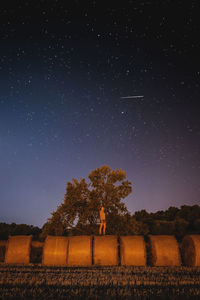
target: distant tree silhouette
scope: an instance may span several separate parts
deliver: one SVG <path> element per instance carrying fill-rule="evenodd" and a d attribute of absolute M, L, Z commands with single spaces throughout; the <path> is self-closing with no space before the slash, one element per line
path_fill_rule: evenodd
<path fill-rule="evenodd" d="M 170 234 L 175 235 L 180 240 L 184 235 L 189 234 L 200 233 L 200 206 L 197 205 L 191 206 L 184 205 L 180 207 L 182 208 L 170 207 L 165 211 L 158 211 L 154 213 L 149 213 L 145 210 L 138 211 L 134 213 L 133 217 L 135 218 L 137 222 L 140 222 L 140 228 L 148 227 L 149 231 L 148 230 L 144 233 L 144 231 L 140 230 L 139 231 L 140 234 L 147 234 L 147 233 L 154 234 Z"/>
<path fill-rule="evenodd" d="M 38 240 L 41 233 L 41 229 L 39 227 L 31 225 L 23 224 L 17 224 L 13 223 L 9 224 L 4 223 L 0 223 L 0 240 L 7 240 L 10 234 L 11 235 L 32 235 L 33 237 L 33 239 Z"/>

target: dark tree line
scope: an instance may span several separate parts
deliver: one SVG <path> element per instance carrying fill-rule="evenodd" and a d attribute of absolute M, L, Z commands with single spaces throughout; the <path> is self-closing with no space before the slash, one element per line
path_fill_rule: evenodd
<path fill-rule="evenodd" d="M 153 234 L 157 235 L 162 234 L 166 234 L 175 235 L 178 239 L 182 237 L 187 234 L 200 234 L 200 206 L 196 205 L 192 206 L 184 205 L 179 208 L 175 207 L 170 207 L 165 211 L 158 211 L 154 213 L 149 213 L 144 210 L 139 211 L 135 212 L 132 216 L 140 225 L 143 229 L 142 232 L 139 228 L 139 233 L 148 234 Z"/>
<path fill-rule="evenodd" d="M 10 234 L 11 235 L 32 235 L 34 240 L 38 240 L 40 239 L 40 235 L 42 231 L 39 227 L 31 225 L 23 224 L 19 224 L 13 223 L 9 224 L 5 223 L 0 223 L 0 240 L 7 240 Z"/>

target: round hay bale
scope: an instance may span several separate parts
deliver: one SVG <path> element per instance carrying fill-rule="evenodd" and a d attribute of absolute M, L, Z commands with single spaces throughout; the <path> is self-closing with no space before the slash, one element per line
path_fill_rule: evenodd
<path fill-rule="evenodd" d="M 161 235 L 155 236 L 149 235 L 150 240 L 151 254 L 151 260 L 152 258 L 151 264 L 154 266 L 180 266 L 181 264 L 179 249 L 178 244 L 174 236 L 165 235 Z"/>
<path fill-rule="evenodd" d="M 72 266 L 90 266 L 92 263 L 92 240 L 91 236 L 70 236 L 69 239 L 68 252 L 67 265 Z"/>
<path fill-rule="evenodd" d="M 120 247 L 121 261 L 121 265 L 128 265 L 141 266 L 145 266 L 146 264 L 146 248 L 143 236 L 138 236 L 134 235 L 136 236 L 124 236 L 120 237 Z"/>
<path fill-rule="evenodd" d="M 181 244 L 181 249 L 183 261 L 186 266 L 200 266 L 200 235 L 189 235 L 185 236 Z"/>
<path fill-rule="evenodd" d="M 12 264 L 28 264 L 30 260 L 30 253 L 32 236 L 18 235 L 20 236 L 9 236 L 9 238 L 6 251 L 5 259 L 5 263 Z"/>
<path fill-rule="evenodd" d="M 94 265 L 118 265 L 118 246 L 117 237 L 115 236 L 95 236 L 94 239 L 93 251 L 94 255 Z"/>
<path fill-rule="evenodd" d="M 42 262 L 43 265 L 66 265 L 67 261 L 67 255 L 68 239 L 67 237 L 59 236 L 47 236 L 44 246 Z"/>

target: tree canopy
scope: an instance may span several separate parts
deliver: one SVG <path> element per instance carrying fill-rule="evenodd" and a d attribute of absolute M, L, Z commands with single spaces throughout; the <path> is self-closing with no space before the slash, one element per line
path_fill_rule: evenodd
<path fill-rule="evenodd" d="M 121 200 L 128 196 L 132 192 L 131 182 L 126 179 L 126 173 L 120 169 L 113 170 L 109 167 L 105 165 L 90 172 L 88 176 L 89 182 L 82 178 L 78 181 L 77 179 L 72 179 L 72 182 L 67 182 L 66 191 L 63 201 L 52 214 L 52 216 L 45 225 L 43 229 L 43 235 L 50 234 L 61 235 L 75 232 L 81 234 L 94 234 L 98 232 L 97 228 L 99 221 L 99 211 L 101 206 L 105 207 L 107 223 L 107 233 L 118 233 L 120 230 L 122 217 L 129 214 L 125 205 Z"/>

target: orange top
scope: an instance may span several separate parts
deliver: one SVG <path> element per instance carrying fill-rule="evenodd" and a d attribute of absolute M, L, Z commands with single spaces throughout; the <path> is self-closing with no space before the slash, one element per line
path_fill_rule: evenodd
<path fill-rule="evenodd" d="M 100 210 L 100 220 L 103 221 L 106 219 L 105 216 L 105 212 L 102 210 Z"/>

